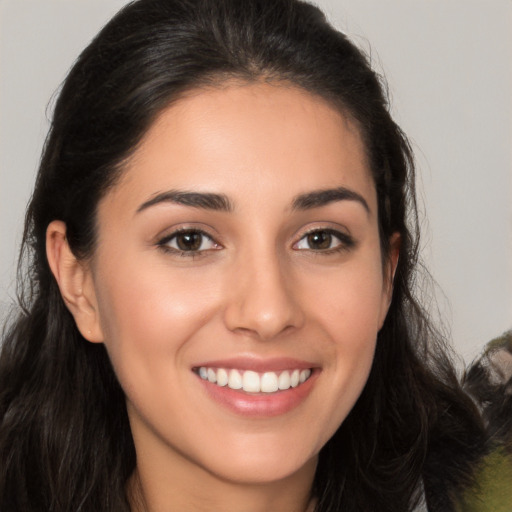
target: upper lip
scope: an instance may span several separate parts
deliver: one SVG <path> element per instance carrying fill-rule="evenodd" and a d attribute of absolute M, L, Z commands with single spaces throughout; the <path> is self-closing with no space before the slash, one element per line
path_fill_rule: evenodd
<path fill-rule="evenodd" d="M 194 365 L 194 368 L 206 367 L 209 368 L 221 368 L 228 369 L 249 370 L 261 373 L 271 371 L 275 372 L 293 369 L 310 369 L 319 366 L 311 361 L 300 360 L 295 358 L 283 357 L 263 359 L 258 357 L 250 357 L 244 356 L 218 360 L 210 360 Z"/>

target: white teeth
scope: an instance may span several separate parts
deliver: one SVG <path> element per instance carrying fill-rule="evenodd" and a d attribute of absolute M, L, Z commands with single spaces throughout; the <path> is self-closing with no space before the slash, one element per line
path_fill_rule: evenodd
<path fill-rule="evenodd" d="M 228 387 L 234 390 L 237 390 L 242 388 L 242 377 L 240 373 L 235 369 L 233 369 L 229 371 Z"/>
<path fill-rule="evenodd" d="M 259 375 L 255 372 L 251 371 L 245 371 L 243 375 L 243 390 L 247 392 L 252 392 L 257 393 L 261 391 L 261 384 Z"/>
<path fill-rule="evenodd" d="M 228 379 L 228 374 L 226 370 L 221 368 L 217 372 L 217 384 L 220 386 L 226 386 L 228 383 L 229 377 Z"/>
<path fill-rule="evenodd" d="M 207 378 L 209 382 L 215 383 L 217 380 L 216 372 L 212 368 L 208 368 L 207 373 Z"/>
<path fill-rule="evenodd" d="M 279 389 L 278 386 L 278 378 L 275 372 L 265 372 L 261 378 L 261 391 L 265 393 L 270 393 L 275 392 Z"/>
<path fill-rule="evenodd" d="M 197 372 L 201 378 L 219 386 L 226 386 L 234 390 L 241 390 L 251 393 L 273 393 L 280 390 L 282 391 L 294 388 L 308 380 L 311 375 L 311 369 L 296 370 L 285 370 L 281 372 L 265 372 L 261 374 L 249 370 L 243 371 L 235 369 L 227 370 L 223 368 L 214 368 L 200 367 Z"/>
<path fill-rule="evenodd" d="M 281 390 L 285 390 L 289 389 L 291 384 L 290 381 L 290 373 L 287 371 L 283 371 L 279 377 L 278 382 L 278 388 Z"/>
<path fill-rule="evenodd" d="M 303 383 L 308 379 L 311 374 L 311 370 L 309 369 L 305 369 L 300 372 L 299 382 L 302 384 Z"/>

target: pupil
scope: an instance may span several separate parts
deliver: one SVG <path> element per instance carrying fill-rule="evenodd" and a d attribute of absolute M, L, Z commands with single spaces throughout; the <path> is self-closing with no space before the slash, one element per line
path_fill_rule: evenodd
<path fill-rule="evenodd" d="M 318 249 L 329 249 L 331 245 L 332 235 L 326 232 L 316 232 L 308 235 L 308 243 L 311 248 Z"/>
<path fill-rule="evenodd" d="M 200 233 L 193 232 L 189 233 L 184 233 L 180 234 L 177 238 L 177 244 L 180 250 L 187 251 L 192 251 L 197 250 L 201 247 L 202 236 Z"/>

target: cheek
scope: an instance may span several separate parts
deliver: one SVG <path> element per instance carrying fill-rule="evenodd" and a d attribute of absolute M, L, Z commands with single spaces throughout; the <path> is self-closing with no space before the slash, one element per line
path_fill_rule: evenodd
<path fill-rule="evenodd" d="M 332 340 L 338 340 L 341 346 L 346 345 L 348 349 L 356 349 L 366 340 L 375 338 L 380 326 L 381 319 L 387 308 L 387 298 L 384 290 L 381 263 L 375 256 L 366 261 L 362 259 L 349 262 L 335 270 L 331 269 L 322 276 L 310 274 L 303 286 L 303 294 L 310 308 L 312 318 L 316 318 L 329 332 Z"/>
<path fill-rule="evenodd" d="M 365 385 L 372 366 L 378 332 L 383 309 L 385 304 L 380 261 L 376 258 L 367 264 L 354 263 L 342 267 L 328 279 L 322 279 L 322 287 L 312 287 L 312 280 L 307 287 L 309 291 L 310 316 L 325 335 L 322 344 L 322 350 L 326 356 L 331 392 L 324 394 L 318 402 L 317 419 L 325 422 L 327 436 L 322 439 L 323 443 L 332 435 L 346 417 L 356 402 Z"/>
<path fill-rule="evenodd" d="M 144 371 L 150 373 L 149 361 L 161 358 L 178 360 L 186 349 L 188 340 L 207 323 L 216 309 L 215 295 L 210 288 L 202 286 L 203 282 L 200 275 L 196 274 L 194 278 L 187 274 L 178 272 L 171 272 L 160 266 L 137 265 L 130 261 L 118 261 L 116 266 L 97 276 L 97 298 L 105 344 L 117 373 Z"/>

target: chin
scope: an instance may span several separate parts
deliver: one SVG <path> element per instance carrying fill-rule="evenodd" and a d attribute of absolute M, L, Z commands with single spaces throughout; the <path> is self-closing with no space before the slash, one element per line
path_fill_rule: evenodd
<path fill-rule="evenodd" d="M 317 463 L 318 455 L 314 450 L 306 451 L 303 443 L 299 442 L 288 443 L 282 440 L 274 440 L 270 442 L 260 439 L 256 442 L 242 444 L 236 447 L 228 447 L 224 444 L 225 450 L 220 454 L 214 454 L 215 459 L 205 461 L 205 467 L 210 467 L 209 471 L 218 475 L 221 479 L 242 484 L 267 484 L 284 480 L 301 474 L 314 475 Z"/>
<path fill-rule="evenodd" d="M 317 463 L 317 456 L 307 460 L 299 462 L 289 458 L 286 454 L 282 454 L 279 458 L 265 459 L 261 457 L 251 458 L 241 458 L 238 464 L 224 465 L 218 469 L 217 474 L 221 479 L 243 485 L 262 485 L 276 483 L 291 478 L 300 477 L 301 474 L 305 475 L 314 475 Z"/>

